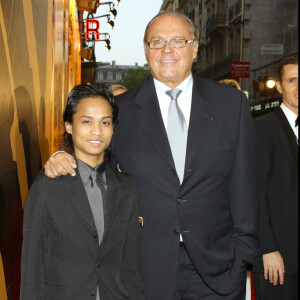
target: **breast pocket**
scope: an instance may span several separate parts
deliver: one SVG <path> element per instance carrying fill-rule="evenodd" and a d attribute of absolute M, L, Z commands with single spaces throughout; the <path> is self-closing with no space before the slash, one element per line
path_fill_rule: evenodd
<path fill-rule="evenodd" d="M 44 285 L 43 298 L 44 299 L 50 299 L 63 300 L 64 298 L 64 286 L 52 284 L 45 283 Z"/>

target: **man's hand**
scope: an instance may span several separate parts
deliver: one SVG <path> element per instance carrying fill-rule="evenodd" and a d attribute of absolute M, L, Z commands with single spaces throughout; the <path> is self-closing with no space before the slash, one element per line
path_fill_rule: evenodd
<path fill-rule="evenodd" d="M 285 271 L 283 259 L 279 251 L 275 251 L 267 254 L 262 255 L 263 260 L 264 270 L 264 277 L 266 280 L 269 279 L 269 282 L 274 284 L 272 285 L 277 285 L 278 281 L 278 276 L 279 278 L 279 283 L 282 285 L 284 282 L 284 275 Z"/>
<path fill-rule="evenodd" d="M 56 154 L 49 158 L 44 167 L 45 173 L 47 177 L 53 178 L 58 177 L 64 175 L 70 174 L 71 176 L 75 176 L 76 174 L 75 170 L 77 167 L 74 157 L 66 152 L 60 152 Z"/>

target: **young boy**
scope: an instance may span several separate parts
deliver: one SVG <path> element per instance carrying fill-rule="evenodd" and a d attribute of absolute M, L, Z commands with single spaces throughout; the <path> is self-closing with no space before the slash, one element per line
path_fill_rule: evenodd
<path fill-rule="evenodd" d="M 107 162 L 109 155 L 109 148 L 114 128 L 118 119 L 118 110 L 108 85 L 104 84 L 78 85 L 69 93 L 68 102 L 63 117 L 65 128 L 63 147 L 70 146 L 78 167 L 76 176 L 63 176 L 56 179 L 49 179 L 41 170 L 32 186 L 26 202 L 24 214 L 22 259 L 21 268 L 21 300 L 46 299 L 76 300 L 97 299 L 106 300 L 123 299 L 138 300 L 143 299 L 143 284 L 140 272 L 138 241 L 138 216 L 135 185 L 131 177 L 113 170 Z"/>

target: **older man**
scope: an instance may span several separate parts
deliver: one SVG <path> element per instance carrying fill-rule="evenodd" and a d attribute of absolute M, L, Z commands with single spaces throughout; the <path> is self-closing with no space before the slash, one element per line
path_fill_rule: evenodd
<path fill-rule="evenodd" d="M 154 17 L 147 26 L 144 39 L 145 53 L 152 76 L 147 82 L 117 97 L 120 113 L 120 120 L 114 136 L 112 151 L 121 170 L 132 175 L 137 185 L 141 226 L 141 248 L 146 300 L 156 300 L 243 299 L 245 293 L 246 271 L 246 262 L 252 262 L 255 256 L 257 237 L 258 196 L 257 192 L 254 147 L 254 131 L 248 103 L 243 93 L 225 85 L 215 82 L 198 78 L 191 73 L 192 64 L 197 56 L 199 35 L 196 28 L 189 18 L 176 12 L 164 12 Z M 74 172 L 64 154 L 58 154 L 50 159 L 45 168 L 48 175 L 53 177 L 62 174 Z"/>

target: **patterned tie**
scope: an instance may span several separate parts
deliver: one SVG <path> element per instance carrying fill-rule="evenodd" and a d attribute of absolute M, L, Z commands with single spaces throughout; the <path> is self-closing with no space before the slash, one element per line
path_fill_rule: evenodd
<path fill-rule="evenodd" d="M 187 139 L 187 127 L 184 116 L 181 110 L 178 105 L 177 99 L 180 94 L 182 90 L 176 88 L 166 91 L 166 93 L 171 99 L 168 111 L 168 115 L 167 130 L 168 138 L 172 153 L 173 158 L 178 176 L 181 184 L 182 183 L 184 175 L 185 160 Z"/>

